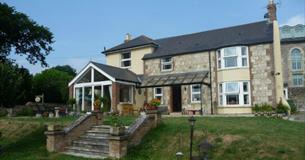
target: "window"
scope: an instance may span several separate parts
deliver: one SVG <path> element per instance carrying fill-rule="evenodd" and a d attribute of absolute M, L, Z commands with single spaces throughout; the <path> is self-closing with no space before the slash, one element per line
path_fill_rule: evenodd
<path fill-rule="evenodd" d="M 121 67 L 123 68 L 127 68 L 131 66 L 131 56 L 130 52 L 125 53 L 121 54 Z"/>
<path fill-rule="evenodd" d="M 298 87 L 305 85 L 304 84 L 304 75 L 302 74 L 298 75 L 292 75 L 293 85 L 293 86 Z"/>
<path fill-rule="evenodd" d="M 196 85 L 191 85 L 191 102 L 193 103 L 197 103 L 201 102 L 201 86 L 198 84 L 194 84 Z"/>
<path fill-rule="evenodd" d="M 170 57 L 166 57 L 168 58 L 162 58 L 161 61 L 161 71 L 171 71 L 172 69 L 172 58 Z"/>
<path fill-rule="evenodd" d="M 291 58 L 292 70 L 294 71 L 298 71 L 302 69 L 302 55 L 300 50 L 296 48 L 292 50 L 291 53 Z"/>
<path fill-rule="evenodd" d="M 221 83 L 220 82 L 218 92 L 219 90 L 219 105 L 221 106 L 240 105 L 250 105 L 250 101 L 249 90 L 250 90 L 248 81 L 244 81 L 242 82 L 229 82 Z"/>
<path fill-rule="evenodd" d="M 154 98 L 156 98 L 160 100 L 161 104 L 163 104 L 163 89 L 160 87 L 156 87 L 158 88 L 154 88 Z"/>
<path fill-rule="evenodd" d="M 119 88 L 120 98 L 120 102 L 125 103 L 130 103 L 134 102 L 132 100 L 132 91 L 133 93 L 132 89 L 132 86 L 124 85 L 120 85 Z"/>
<path fill-rule="evenodd" d="M 238 46 L 236 47 L 230 47 L 217 50 L 217 56 L 218 68 L 221 69 L 231 68 L 242 67 L 248 67 L 248 47 L 244 46 Z"/>

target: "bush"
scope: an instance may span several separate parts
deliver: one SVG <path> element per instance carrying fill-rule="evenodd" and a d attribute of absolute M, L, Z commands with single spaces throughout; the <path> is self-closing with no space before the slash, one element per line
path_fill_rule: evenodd
<path fill-rule="evenodd" d="M 252 108 L 253 112 L 258 113 L 269 113 L 273 112 L 274 109 L 273 109 L 272 105 L 265 103 L 261 104 L 254 104 L 256 105 Z"/>
<path fill-rule="evenodd" d="M 8 114 L 6 110 L 4 109 L 0 109 L 0 117 L 3 117 L 7 115 Z"/>
<path fill-rule="evenodd" d="M 281 102 L 277 105 L 276 110 L 276 112 L 279 113 L 288 113 L 289 109 L 289 107 L 285 105 Z"/>
<path fill-rule="evenodd" d="M 293 100 L 287 100 L 288 104 L 290 105 L 291 113 L 292 114 L 297 112 L 297 107 Z"/>
<path fill-rule="evenodd" d="M 21 111 L 17 112 L 17 114 L 15 115 L 20 116 L 34 116 L 34 112 L 32 108 L 30 107 L 24 107 Z"/>

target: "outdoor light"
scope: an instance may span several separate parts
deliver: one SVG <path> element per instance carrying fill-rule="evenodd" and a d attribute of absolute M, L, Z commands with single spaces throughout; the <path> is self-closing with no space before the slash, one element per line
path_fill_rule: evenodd
<path fill-rule="evenodd" d="M 187 120 L 189 121 L 191 126 L 190 137 L 190 160 L 192 160 L 192 150 L 193 136 L 194 127 L 196 119 L 192 116 Z"/>
<path fill-rule="evenodd" d="M 178 160 L 182 159 L 183 155 L 183 153 L 179 151 L 179 152 L 176 153 L 177 160 Z"/>

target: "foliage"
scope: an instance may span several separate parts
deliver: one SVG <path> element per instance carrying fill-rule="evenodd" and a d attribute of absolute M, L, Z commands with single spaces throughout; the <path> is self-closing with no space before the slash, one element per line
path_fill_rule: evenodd
<path fill-rule="evenodd" d="M 274 111 L 273 107 L 272 106 L 272 105 L 265 103 L 261 103 L 263 104 L 254 104 L 256 105 L 252 108 L 253 112 L 258 113 L 270 113 Z"/>
<path fill-rule="evenodd" d="M 19 66 L 12 63 L 6 62 L 8 63 L 0 63 L 0 106 L 7 107 L 12 107 L 16 104 L 23 104 L 25 103 L 32 98 L 31 90 L 32 86 L 32 77 L 27 69 L 23 68 L 19 68 Z"/>
<path fill-rule="evenodd" d="M 42 66 L 47 66 L 46 60 L 46 56 L 54 49 L 50 46 L 53 42 L 53 35 L 48 28 L 38 24 L 26 15 L 15 10 L 15 8 L 9 6 L 5 3 L 0 3 L 0 48 L 0 62 L 13 61 L 9 57 L 12 52 L 18 55 L 25 55 L 27 60 L 32 64 L 37 64 L 35 63 L 40 62 Z"/>
<path fill-rule="evenodd" d="M 57 69 L 47 69 L 38 74 L 35 75 L 33 79 L 33 91 L 37 96 L 37 94 L 41 94 L 43 93 L 45 97 L 45 102 L 60 103 L 66 103 L 68 99 L 68 84 L 70 80 L 72 80 L 73 77 L 68 74 L 68 73 L 56 70 Z"/>
<path fill-rule="evenodd" d="M 34 116 L 34 112 L 32 108 L 33 107 L 25 107 L 23 108 L 21 108 L 23 109 L 15 114 L 18 116 Z"/>
<path fill-rule="evenodd" d="M 76 104 L 76 99 L 74 98 L 69 98 L 67 102 L 68 105 L 72 105 Z"/>
<path fill-rule="evenodd" d="M 297 111 L 297 107 L 294 101 L 292 100 L 287 100 L 287 101 L 289 105 L 291 110 L 291 114 L 298 112 Z"/>
<path fill-rule="evenodd" d="M 65 72 L 74 77 L 76 76 L 76 70 L 69 65 L 65 65 L 61 66 L 56 66 L 52 68 L 55 69 L 59 71 Z"/>
<path fill-rule="evenodd" d="M 160 106 L 161 103 L 159 99 L 155 98 L 156 99 L 152 99 L 150 103 L 151 106 L 155 106 L 156 107 Z"/>
<path fill-rule="evenodd" d="M 135 116 L 125 116 L 113 115 L 109 115 L 104 118 L 103 123 L 105 125 L 116 126 L 114 127 L 128 126 L 133 123 L 136 118 Z"/>
<path fill-rule="evenodd" d="M 3 117 L 7 115 L 8 113 L 5 109 L 1 109 L 0 107 L 0 117 Z"/>
<path fill-rule="evenodd" d="M 277 105 L 276 110 L 276 112 L 279 113 L 288 113 L 289 109 L 289 107 L 285 105 L 281 102 Z"/>

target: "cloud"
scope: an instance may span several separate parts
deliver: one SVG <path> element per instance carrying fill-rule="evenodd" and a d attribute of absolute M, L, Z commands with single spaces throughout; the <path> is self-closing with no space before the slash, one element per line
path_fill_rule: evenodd
<path fill-rule="evenodd" d="M 285 25 L 293 26 L 299 24 L 305 24 L 305 19 L 304 15 L 297 15 L 295 16 L 294 16 L 290 18 L 285 22 L 287 23 L 282 24 L 282 26 Z"/>

